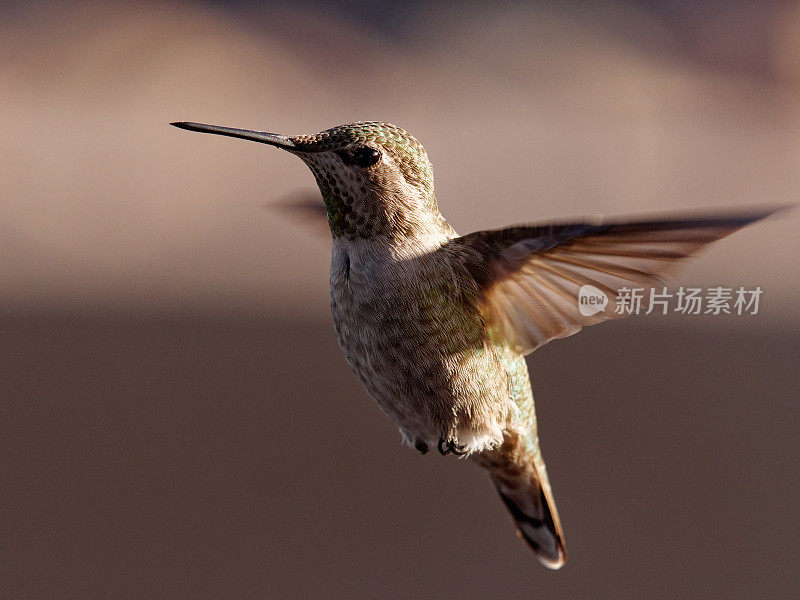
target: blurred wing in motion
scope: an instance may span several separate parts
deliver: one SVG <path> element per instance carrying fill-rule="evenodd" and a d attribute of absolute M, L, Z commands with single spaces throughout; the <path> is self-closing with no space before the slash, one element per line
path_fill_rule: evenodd
<path fill-rule="evenodd" d="M 319 193 L 306 192 L 293 195 L 285 200 L 279 202 L 264 204 L 266 208 L 279 213 L 295 223 L 314 233 L 329 237 L 330 233 L 326 209 Z"/>
<path fill-rule="evenodd" d="M 620 288 L 651 288 L 664 282 L 664 277 L 674 271 L 682 261 L 703 247 L 773 213 L 777 209 L 757 209 L 746 213 L 732 213 L 685 219 L 665 219 L 623 222 L 579 222 L 556 225 L 524 226 L 477 232 L 455 239 L 445 246 L 463 257 L 465 267 L 478 283 L 483 317 L 492 335 L 520 354 L 526 354 L 553 339 L 566 337 L 577 332 L 584 326 L 624 316 L 628 313 L 617 314 L 617 295 Z M 579 310 L 579 290 L 590 285 L 609 299 L 603 310 L 587 316 Z"/>

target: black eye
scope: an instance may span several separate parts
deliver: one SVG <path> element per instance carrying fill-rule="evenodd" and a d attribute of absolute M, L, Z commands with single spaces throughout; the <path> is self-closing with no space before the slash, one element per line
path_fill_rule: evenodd
<path fill-rule="evenodd" d="M 352 155 L 353 162 L 357 165 L 363 168 L 366 168 L 375 164 L 380 160 L 381 155 L 378 150 L 365 146 L 354 149 Z"/>

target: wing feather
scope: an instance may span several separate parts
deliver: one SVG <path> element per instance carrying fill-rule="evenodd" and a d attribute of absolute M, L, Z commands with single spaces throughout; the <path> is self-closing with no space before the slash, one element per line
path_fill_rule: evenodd
<path fill-rule="evenodd" d="M 527 354 L 550 340 L 574 334 L 584 326 L 626 316 L 616 312 L 618 290 L 623 287 L 651 288 L 664 284 L 679 266 L 705 246 L 775 212 L 775 207 L 745 213 L 716 215 L 693 218 L 614 222 L 591 221 L 541 226 L 522 226 L 490 231 L 481 231 L 451 240 L 445 247 L 457 253 L 478 286 L 480 309 L 491 335 L 517 352 Z M 580 289 L 588 284 L 603 292 L 610 299 L 605 310 L 589 316 L 583 315 L 579 309 L 578 299 Z"/>

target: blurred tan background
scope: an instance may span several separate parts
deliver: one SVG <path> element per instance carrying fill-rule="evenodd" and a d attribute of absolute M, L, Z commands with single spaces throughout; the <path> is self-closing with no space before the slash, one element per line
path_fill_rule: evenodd
<path fill-rule="evenodd" d="M 796 203 L 800 189 L 800 4 L 793 2 L 635 2 L 465 3 L 318 2 L 9 2 L 0 9 L 0 293 L 2 401 L 0 596 L 9 598 L 352 597 L 482 598 L 496 596 L 631 598 L 786 597 L 797 591 L 798 395 L 800 210 L 757 225 L 715 246 L 679 278 L 682 285 L 763 287 L 759 316 L 648 317 L 591 329 L 541 350 L 530 359 L 545 451 L 572 559 L 557 575 L 541 570 L 519 541 L 484 475 L 471 466 L 402 449 L 394 428 L 359 388 L 337 349 L 327 313 L 328 241 L 264 206 L 314 189 L 312 176 L 296 158 L 260 145 L 175 130 L 169 121 L 190 120 L 288 133 L 309 133 L 354 120 L 385 120 L 403 126 L 420 138 L 434 163 L 439 206 L 458 231 L 581 215 Z"/>

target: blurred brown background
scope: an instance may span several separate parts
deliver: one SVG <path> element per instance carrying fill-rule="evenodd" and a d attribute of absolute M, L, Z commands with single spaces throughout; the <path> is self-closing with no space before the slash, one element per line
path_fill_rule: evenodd
<path fill-rule="evenodd" d="M 800 4 L 793 2 L 641 2 L 464 4 L 351 0 L 328 3 L 184 2 L 9 2 L 0 7 L 0 169 L 0 380 L 3 386 L 0 426 L 0 598 L 498 597 L 583 598 L 784 598 L 798 593 L 798 411 L 800 328 L 797 298 L 800 210 L 753 227 L 717 245 L 680 277 L 682 285 L 763 287 L 758 316 L 642 317 L 595 328 L 543 348 L 530 357 L 544 450 L 567 536 L 571 562 L 559 573 L 545 572 L 517 539 L 489 481 L 471 465 L 402 448 L 395 429 L 360 388 L 338 352 L 327 312 L 328 241 L 263 207 L 313 189 L 312 177 L 297 159 L 260 145 L 175 131 L 169 121 L 189 120 L 304 134 L 354 120 L 385 119 L 411 130 L 425 145 L 436 169 L 439 206 L 460 232 L 552 217 L 794 202 L 800 190 Z"/>

